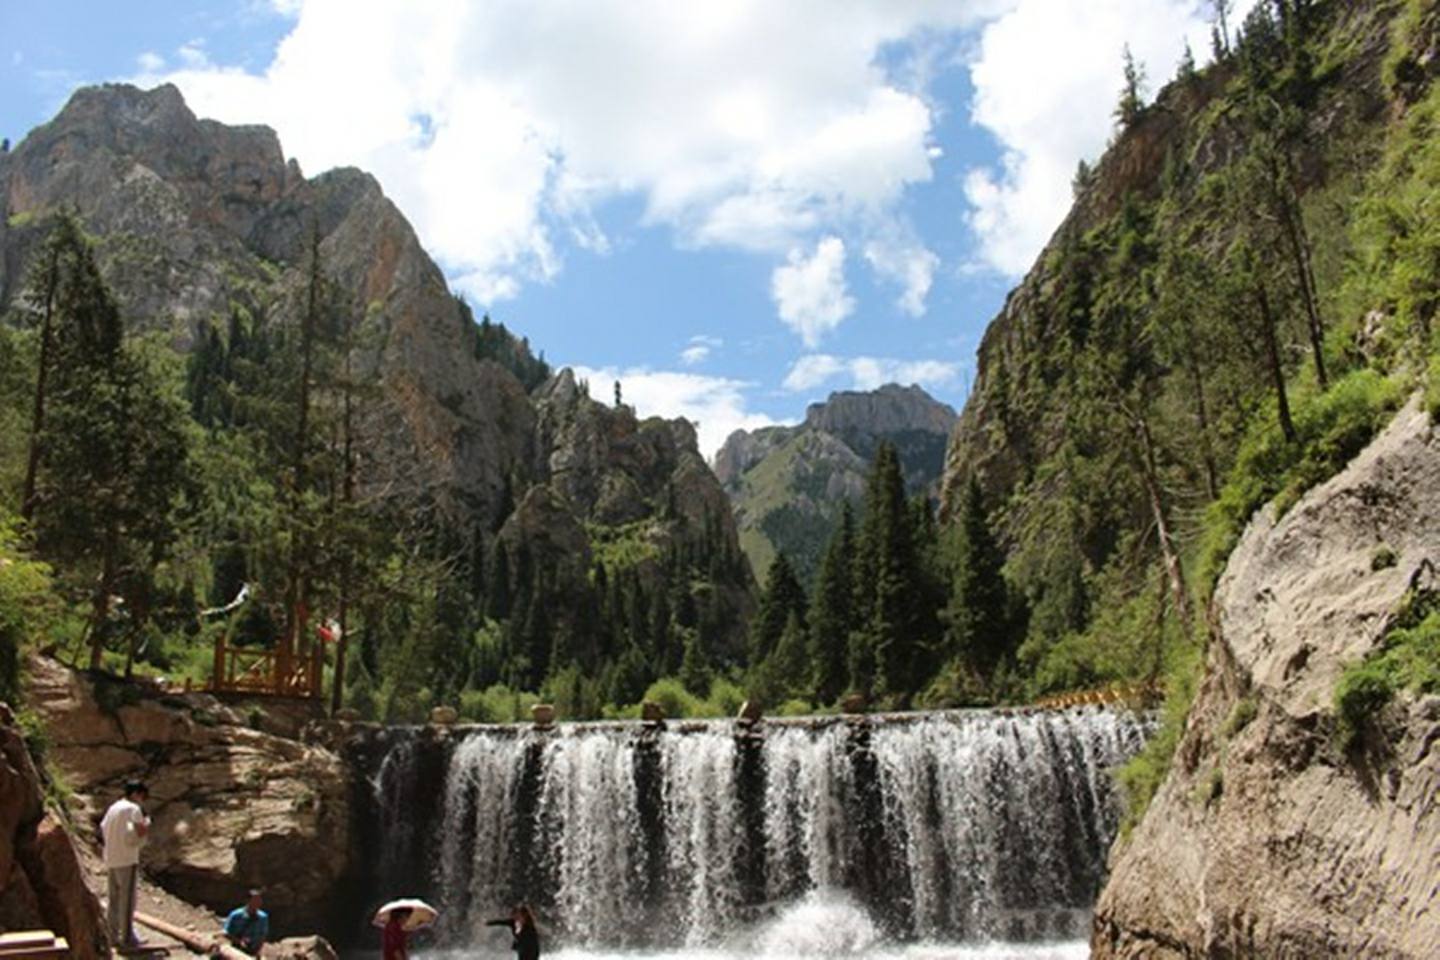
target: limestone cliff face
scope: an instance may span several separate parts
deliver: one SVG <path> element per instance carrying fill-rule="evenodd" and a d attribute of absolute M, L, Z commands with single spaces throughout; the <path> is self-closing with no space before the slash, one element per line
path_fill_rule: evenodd
<path fill-rule="evenodd" d="M 45 804 L 41 780 L 21 732 L 8 706 L 0 703 L 0 931 L 47 929 L 67 939 L 73 957 L 86 960 L 109 956 L 109 946 L 99 902 L 86 885 L 69 829 Z"/>
<path fill-rule="evenodd" d="M 1401 697 L 1357 750 L 1337 747 L 1331 705 L 1341 670 L 1374 648 L 1408 591 L 1440 588 L 1440 434 L 1416 401 L 1342 473 L 1311 492 L 1281 519 L 1267 506 L 1252 522 L 1229 562 L 1214 601 L 1216 632 L 1203 681 L 1168 778 L 1132 835 L 1112 855 L 1112 873 L 1096 911 L 1092 946 L 1096 958 L 1265 957 L 1419 958 L 1435 956 L 1440 926 L 1440 697 Z M 1398 558 L 1393 566 L 1371 563 L 1382 544 Z"/>
<path fill-rule="evenodd" d="M 805 578 L 815 569 L 839 515 L 839 505 L 846 500 L 858 506 L 864 492 L 869 463 L 882 440 L 895 444 L 912 493 L 936 487 L 942 470 L 947 438 L 955 422 L 955 410 L 931 398 L 921 387 L 889 384 L 872 391 L 835 392 L 825 402 L 809 405 L 804 423 L 794 427 L 772 427 L 732 433 L 716 457 L 715 472 L 733 502 L 741 543 L 758 575 L 763 576 L 778 551 L 785 551 Z"/>
<path fill-rule="evenodd" d="M 51 660 L 36 657 L 30 661 L 26 699 L 45 722 L 51 757 L 76 795 L 70 814 L 87 829 L 93 827 L 130 777 L 146 780 L 151 792 L 148 808 L 155 823 L 142 859 L 146 875 L 184 899 L 224 912 L 243 900 L 248 887 L 263 886 L 279 932 L 310 932 L 328 927 L 351 865 L 349 778 L 339 757 L 327 749 L 252 728 L 249 717 L 208 695 L 190 694 L 159 699 L 133 697 L 136 688 L 117 682 L 99 696 L 90 680 Z M 126 693 L 120 703 L 108 703 L 116 690 Z"/>

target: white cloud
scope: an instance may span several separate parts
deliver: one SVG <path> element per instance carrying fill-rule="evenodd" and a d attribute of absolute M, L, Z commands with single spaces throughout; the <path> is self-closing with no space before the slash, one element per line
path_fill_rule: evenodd
<path fill-rule="evenodd" d="M 697 335 L 690 338 L 687 346 L 681 351 L 680 358 L 683 363 L 688 366 L 694 366 L 708 359 L 712 352 L 723 345 L 723 339 L 707 335 Z"/>
<path fill-rule="evenodd" d="M 970 73 L 975 90 L 970 119 L 993 134 L 1003 151 L 999 169 L 979 168 L 968 171 L 963 185 L 971 207 L 967 218 L 979 244 L 978 264 L 1014 277 L 1027 270 L 1070 206 L 1070 181 L 1079 160 L 1097 158 L 1113 131 L 1112 113 L 1120 91 L 1122 50 L 1127 41 L 1148 72 L 1152 94 L 1174 74 L 1187 38 L 1197 59 L 1209 56 L 1209 28 L 1202 5 L 1194 0 L 1012 0 L 1007 11 L 983 27 Z M 1239 23 L 1254 0 L 1240 0 L 1231 22 Z"/>
<path fill-rule="evenodd" d="M 1007 0 L 864 0 L 838 13 L 828 0 L 696 0 L 682 4 L 661 0 L 508 0 L 395 4 L 366 0 L 268 0 L 275 11 L 295 19 L 270 64 L 259 74 L 211 63 L 201 45 L 189 44 L 176 55 L 182 67 L 161 78 L 142 63 L 143 80 L 174 80 L 198 114 L 232 122 L 268 122 L 309 174 L 338 165 L 358 165 L 375 173 L 461 288 L 483 301 L 514 294 L 521 284 L 552 278 L 561 265 L 558 238 L 602 253 L 607 243 L 591 216 L 597 205 L 620 194 L 640 197 L 646 223 L 669 226 L 682 246 L 722 245 L 778 255 L 813 241 L 817 232 L 856 234 L 860 239 L 900 217 L 897 202 L 908 185 L 930 180 L 939 149 L 930 140 L 934 114 L 922 87 L 882 64 L 899 41 L 968 29 Z"/>
<path fill-rule="evenodd" d="M 852 389 L 871 390 L 888 383 L 915 384 L 932 389 L 954 386 L 959 380 L 962 368 L 959 363 L 935 360 L 902 360 L 867 356 L 843 357 L 827 354 L 809 354 L 799 358 L 792 366 L 783 383 L 785 388 L 793 392 L 811 391 L 840 377 L 847 377 Z"/>
<path fill-rule="evenodd" d="M 902 292 L 896 301 L 901 310 L 913 317 L 923 316 L 926 311 L 926 300 L 933 282 L 934 273 L 939 264 L 939 258 L 923 245 L 914 242 L 897 244 L 890 242 L 873 241 L 865 246 L 864 258 L 879 275 L 899 283 Z"/>
<path fill-rule="evenodd" d="M 176 52 L 178 58 L 185 69 L 192 70 L 206 70 L 212 66 L 205 50 L 203 39 L 196 39 L 188 42 L 179 47 Z M 143 71 L 149 72 L 149 68 L 142 61 L 141 66 Z M 163 66 L 163 61 L 159 61 L 159 64 L 153 69 L 158 69 Z"/>
<path fill-rule="evenodd" d="M 165 68 L 165 59 L 160 55 L 152 51 L 142 52 L 136 59 L 137 66 L 144 75 L 152 75 L 157 74 Z"/>
<path fill-rule="evenodd" d="M 842 239 L 832 235 L 820 239 L 813 254 L 808 257 L 800 250 L 791 250 L 785 265 L 776 268 L 772 274 L 771 293 L 782 321 L 801 336 L 807 348 L 816 346 L 825 334 L 833 330 L 855 310 L 855 300 L 847 292 L 844 270 L 845 248 Z"/>
<path fill-rule="evenodd" d="M 644 367 L 627 368 L 574 366 L 576 377 L 589 381 L 593 392 L 608 398 L 610 384 L 617 380 L 621 383 L 624 402 L 634 407 L 639 416 L 683 417 L 696 426 L 700 450 L 707 460 L 712 459 L 729 434 L 737 429 L 752 430 L 778 422 L 765 414 L 749 410 L 745 392 L 755 386 L 752 382 L 685 372 L 652 370 Z"/>

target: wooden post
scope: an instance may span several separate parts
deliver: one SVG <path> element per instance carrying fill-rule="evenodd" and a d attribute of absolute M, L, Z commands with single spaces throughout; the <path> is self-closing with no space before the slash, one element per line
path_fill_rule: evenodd
<path fill-rule="evenodd" d="M 215 643 L 212 682 L 212 689 L 216 691 L 224 689 L 225 683 L 225 636 L 222 634 L 216 638 Z"/>

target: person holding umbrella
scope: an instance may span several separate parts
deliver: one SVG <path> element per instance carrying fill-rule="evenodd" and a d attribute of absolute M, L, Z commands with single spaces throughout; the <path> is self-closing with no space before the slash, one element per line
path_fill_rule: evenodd
<path fill-rule="evenodd" d="M 512 934 L 512 949 L 517 953 L 517 960 L 539 960 L 540 951 L 538 931 L 533 913 L 526 904 L 517 904 L 512 910 L 509 918 L 501 918 L 487 921 L 487 926 L 501 926 L 510 927 Z"/>
<path fill-rule="evenodd" d="M 419 899 L 401 899 L 386 904 L 378 910 L 372 923 L 382 929 L 382 960 L 408 960 L 408 937 L 409 933 L 433 923 L 439 912 Z"/>

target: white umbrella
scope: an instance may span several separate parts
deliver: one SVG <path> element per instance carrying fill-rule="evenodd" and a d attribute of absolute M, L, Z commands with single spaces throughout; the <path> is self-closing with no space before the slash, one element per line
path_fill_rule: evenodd
<path fill-rule="evenodd" d="M 384 927 L 388 921 L 389 914 L 398 909 L 409 909 L 411 913 L 404 923 L 405 930 L 412 931 L 431 924 L 438 918 L 438 911 L 423 901 L 415 898 L 402 898 L 387 903 L 378 909 L 372 923 L 378 927 Z"/>

